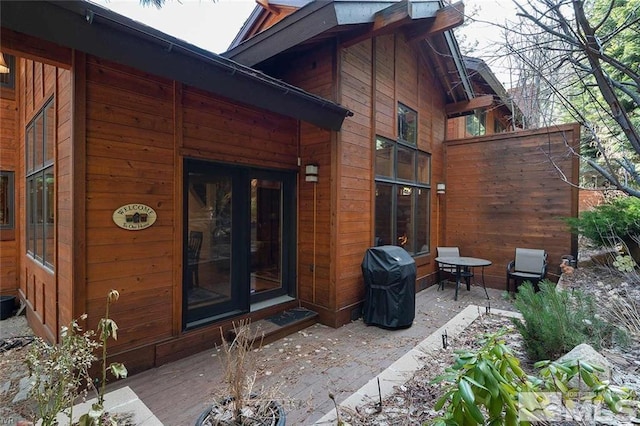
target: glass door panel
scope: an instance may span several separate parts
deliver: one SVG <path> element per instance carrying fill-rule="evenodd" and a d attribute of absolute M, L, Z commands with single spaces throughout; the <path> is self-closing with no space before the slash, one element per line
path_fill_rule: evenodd
<path fill-rule="evenodd" d="M 284 295 L 293 296 L 295 292 L 295 244 L 296 240 L 295 199 L 296 174 L 292 172 L 261 170 L 238 166 L 224 165 L 196 160 L 185 160 L 184 184 L 183 323 L 186 329 L 192 328 L 249 311 L 252 303 L 273 299 Z"/>
<path fill-rule="evenodd" d="M 241 218 L 234 211 L 234 175 L 218 170 L 205 173 L 193 170 L 187 174 L 185 199 L 186 205 L 186 234 L 184 270 L 184 286 L 187 324 L 203 320 L 210 320 L 219 315 L 239 310 L 242 306 L 240 289 L 234 282 L 234 258 L 235 232 L 237 225 L 234 221 Z"/>
<path fill-rule="evenodd" d="M 282 220 L 283 216 L 282 203 L 283 195 L 281 182 L 276 180 L 262 179 L 251 179 L 251 278 L 251 295 L 282 289 Z"/>

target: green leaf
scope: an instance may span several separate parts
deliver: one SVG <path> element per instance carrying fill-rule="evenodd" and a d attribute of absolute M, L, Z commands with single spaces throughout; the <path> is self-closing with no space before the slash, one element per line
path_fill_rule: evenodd
<path fill-rule="evenodd" d="M 503 410 L 504 405 L 502 399 L 498 397 L 493 397 L 490 401 L 488 405 L 490 418 L 494 418 L 500 416 Z"/>
<path fill-rule="evenodd" d="M 594 379 L 594 375 L 588 371 L 584 369 L 580 368 L 580 376 L 586 385 L 592 388 L 594 387 L 596 383 Z"/>
<path fill-rule="evenodd" d="M 451 395 L 455 392 L 454 390 L 450 390 L 444 394 L 436 403 L 434 406 L 434 410 L 436 411 L 440 411 L 443 407 L 445 403 L 449 400 Z"/>
<path fill-rule="evenodd" d="M 494 376 L 493 368 L 485 361 L 481 361 L 478 365 L 479 370 L 484 374 L 485 378 L 485 382 L 490 393 L 493 398 L 497 398 L 498 394 L 499 396 L 498 382 Z"/>
<path fill-rule="evenodd" d="M 110 364 L 109 368 L 114 377 L 119 378 L 126 378 L 128 374 L 128 372 L 124 364 L 120 363 L 114 363 Z"/>
<path fill-rule="evenodd" d="M 468 404 L 474 404 L 475 397 L 471 386 L 467 380 L 468 380 L 465 376 L 459 381 L 458 388 L 459 392 L 463 401 Z"/>
<path fill-rule="evenodd" d="M 469 403 L 465 400 L 465 406 L 467 410 L 467 411 L 476 422 L 483 425 L 485 420 L 484 417 L 479 409 L 473 402 Z"/>
<path fill-rule="evenodd" d="M 101 404 L 97 403 L 93 403 L 90 410 L 88 413 L 89 417 L 96 419 L 100 418 L 100 417 L 104 412 L 104 408 Z"/>

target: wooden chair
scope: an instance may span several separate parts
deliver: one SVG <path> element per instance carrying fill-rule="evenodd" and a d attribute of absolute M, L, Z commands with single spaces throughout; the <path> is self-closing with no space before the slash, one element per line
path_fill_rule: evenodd
<path fill-rule="evenodd" d="M 451 265 L 438 264 L 437 277 L 439 289 L 444 289 L 444 279 L 441 275 L 449 276 L 456 280 L 456 267 Z M 458 247 L 437 247 L 437 257 L 459 257 L 460 255 Z M 468 289 L 470 285 L 470 279 L 474 276 L 473 271 L 467 267 L 461 272 L 461 278 L 464 278 Z"/>
<path fill-rule="evenodd" d="M 507 283 L 506 288 L 508 293 L 510 290 L 510 283 L 513 279 L 514 285 L 514 292 L 517 292 L 518 284 L 529 280 L 534 286 L 537 292 L 539 282 L 545 278 L 547 270 L 547 252 L 541 249 L 515 248 L 515 259 L 510 262 L 507 266 L 506 274 L 507 278 Z"/>
<path fill-rule="evenodd" d="M 203 237 L 203 232 L 199 231 L 190 231 L 187 249 L 187 278 L 191 280 L 190 287 L 199 287 L 199 260 Z"/>

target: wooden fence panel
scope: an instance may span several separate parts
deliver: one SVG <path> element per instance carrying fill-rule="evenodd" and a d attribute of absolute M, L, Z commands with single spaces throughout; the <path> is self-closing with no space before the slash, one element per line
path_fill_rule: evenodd
<path fill-rule="evenodd" d="M 539 248 L 547 251 L 549 258 L 549 278 L 557 278 L 558 266 L 562 255 L 577 254 L 577 240 L 570 233 L 562 218 L 575 216 L 577 212 L 577 190 L 561 179 L 560 172 L 577 183 L 578 163 L 576 157 L 568 154 L 565 142 L 575 146 L 579 139 L 579 127 L 572 125 L 566 125 L 561 127 L 488 136 L 479 138 L 446 142 L 446 163 L 445 228 L 442 245 L 459 246 L 463 255 L 490 259 L 494 264 L 486 270 L 489 285 L 503 289 L 506 281 L 506 265 L 513 259 L 516 247 Z"/>

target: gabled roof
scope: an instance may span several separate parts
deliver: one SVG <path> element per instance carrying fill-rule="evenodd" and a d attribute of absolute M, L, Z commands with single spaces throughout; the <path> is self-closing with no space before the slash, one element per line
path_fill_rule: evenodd
<path fill-rule="evenodd" d="M 337 37 L 369 38 L 382 33 L 401 29 L 409 38 L 417 41 L 423 54 L 427 55 L 437 67 L 436 73 L 447 92 L 448 102 L 455 103 L 467 101 L 473 98 L 473 91 L 456 41 L 448 26 L 440 26 L 438 18 L 446 15 L 450 19 L 458 19 L 463 22 L 462 4 L 444 7 L 441 0 L 415 0 L 411 1 L 383 0 L 322 0 L 318 1 L 300 0 L 304 4 L 298 10 L 258 33 L 251 36 L 263 14 L 269 12 L 258 5 L 236 37 L 229 50 L 222 55 L 249 66 L 256 66 L 282 53 L 294 51 L 310 44 Z"/>
<path fill-rule="evenodd" d="M 352 114 L 349 110 L 333 102 L 276 79 L 229 59 L 195 46 L 90 2 L 77 0 L 73 1 L 0 1 L 0 26 L 21 33 L 133 67 L 140 70 L 184 83 L 230 99 L 317 125 L 332 130 L 339 130 L 345 117 Z M 10 50 L 12 46 L 2 46 Z"/>
<path fill-rule="evenodd" d="M 497 98 L 499 106 L 508 109 L 513 121 L 517 124 L 521 121 L 522 113 L 518 107 L 513 101 L 507 91 L 487 64 L 482 59 L 472 57 L 464 56 L 464 63 L 469 72 L 470 77 L 480 88 L 480 95 L 490 94 Z"/>

